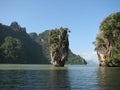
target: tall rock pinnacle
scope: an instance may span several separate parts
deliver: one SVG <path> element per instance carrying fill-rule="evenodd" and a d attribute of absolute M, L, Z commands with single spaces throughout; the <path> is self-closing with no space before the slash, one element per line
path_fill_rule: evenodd
<path fill-rule="evenodd" d="M 52 64 L 55 66 L 64 66 L 66 59 L 67 61 L 68 51 L 69 44 L 68 37 L 68 29 L 66 28 L 62 28 L 62 27 L 59 29 L 52 30 L 49 32 L 50 40 L 49 38 L 50 44 L 50 49 L 51 63 Z"/>

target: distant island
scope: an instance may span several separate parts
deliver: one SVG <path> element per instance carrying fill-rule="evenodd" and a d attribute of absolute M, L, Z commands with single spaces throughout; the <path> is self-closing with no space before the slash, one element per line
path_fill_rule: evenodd
<path fill-rule="evenodd" d="M 97 52 L 100 63 L 99 65 L 102 66 L 106 66 L 113 67 L 120 66 L 120 12 L 116 12 L 118 13 L 114 13 L 110 15 L 102 21 L 101 25 L 100 26 L 99 34 L 97 35 L 96 40 L 94 43 L 96 47 L 95 49 Z"/>
<path fill-rule="evenodd" d="M 49 35 L 49 31 L 52 31 L 50 30 L 46 30 L 45 32 L 38 34 L 34 32 L 28 33 L 26 32 L 26 28 L 22 27 L 16 22 L 12 22 L 10 26 L 4 25 L 1 22 L 0 25 L 0 63 L 3 64 L 50 64 L 50 52 Z M 87 64 L 87 63 L 84 58 L 81 57 L 81 56 L 74 54 L 68 47 L 68 61 L 67 59 L 66 64 Z M 54 30 L 56 30 L 55 28 Z"/>

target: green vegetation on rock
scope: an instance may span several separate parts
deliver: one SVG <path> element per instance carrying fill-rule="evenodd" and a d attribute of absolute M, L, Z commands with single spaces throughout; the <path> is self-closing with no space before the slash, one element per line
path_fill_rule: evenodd
<path fill-rule="evenodd" d="M 50 56 L 49 43 L 48 38 L 49 40 L 49 30 L 48 30 L 44 32 L 39 34 L 39 35 L 36 33 L 31 33 L 29 34 L 27 33 L 25 28 L 20 26 L 17 22 L 12 22 L 10 26 L 4 25 L 1 23 L 0 24 L 0 63 L 5 63 L 18 64 L 16 63 L 23 64 L 50 64 Z M 76 56 L 71 57 L 75 59 L 70 60 L 71 58 L 69 60 L 69 64 L 71 64 L 74 62 L 72 61 L 77 59 L 76 58 Z M 84 62 L 81 63 L 81 58 L 77 58 L 78 62 L 75 63 L 78 64 L 79 64 L 79 61 L 82 65 Z M 70 53 L 72 53 L 71 50 Z"/>
<path fill-rule="evenodd" d="M 4 63 L 6 59 L 8 63 L 14 62 L 15 63 L 19 62 L 17 61 L 23 62 L 25 62 L 21 60 L 23 60 L 24 52 L 23 45 L 21 41 L 19 39 L 8 36 L 8 37 L 5 38 L 5 42 L 1 45 L 1 48 L 0 46 L 2 53 L 3 51 L 2 55 L 4 55 L 3 58 L 5 55 L 5 60 L 2 59 L 3 64 Z M 16 59 L 17 58 L 19 59 Z"/>
<path fill-rule="evenodd" d="M 105 18 L 101 24 L 100 29 L 100 31 L 96 38 L 96 43 L 95 41 L 96 48 L 100 62 L 100 65 L 103 66 L 120 66 L 120 12 L 119 12 L 112 14 L 106 18 Z"/>
<path fill-rule="evenodd" d="M 49 41 L 50 45 L 50 49 L 51 63 L 52 64 L 55 66 L 64 66 L 64 65 L 68 58 L 67 59 L 68 55 L 69 42 L 68 39 L 68 29 L 66 28 L 62 28 L 61 26 L 61 28 L 49 31 L 49 39 L 50 37 Z"/>
<path fill-rule="evenodd" d="M 48 30 L 44 31 L 44 32 L 39 34 L 35 39 L 34 37 L 34 41 L 35 41 L 41 45 L 42 46 L 42 50 L 44 55 L 49 61 L 49 63 L 51 59 L 50 56 L 50 50 L 49 46 L 50 48 L 49 39 L 50 39 L 49 36 L 49 31 L 50 31 L 52 30 Z M 66 64 L 87 64 L 87 63 L 84 58 L 81 57 L 81 56 L 74 54 L 69 48 L 68 53 L 68 61 L 67 59 Z M 68 32 L 70 32 L 69 29 Z M 33 38 L 32 36 L 31 38 Z M 31 34 L 31 33 L 30 32 L 30 34 Z"/>

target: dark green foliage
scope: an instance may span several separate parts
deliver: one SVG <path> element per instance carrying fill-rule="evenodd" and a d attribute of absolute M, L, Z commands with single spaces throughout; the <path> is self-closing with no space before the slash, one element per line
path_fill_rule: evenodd
<path fill-rule="evenodd" d="M 105 19 L 101 24 L 100 29 L 101 30 L 105 31 L 104 32 L 104 36 L 107 38 L 112 38 L 112 31 L 116 29 L 120 29 L 120 12 L 119 12 L 112 14 L 106 18 Z"/>
<path fill-rule="evenodd" d="M 58 43 L 59 42 L 59 38 L 57 34 L 53 34 L 50 38 L 50 43 Z"/>
<path fill-rule="evenodd" d="M 87 64 L 87 63 L 84 58 L 83 58 L 80 56 L 73 53 L 72 52 L 70 49 L 68 52 L 68 59 L 66 63 L 69 64 Z"/>
<path fill-rule="evenodd" d="M 3 63 L 29 63 L 33 64 L 37 63 L 35 64 L 45 63 L 49 63 L 49 61 L 44 57 L 41 46 L 30 38 L 30 37 L 26 32 L 25 28 L 20 27 L 17 22 L 14 22 L 10 25 L 12 26 L 8 26 L 0 24 L 0 52 L 1 50 L 0 55 L 0 62 Z"/>
<path fill-rule="evenodd" d="M 112 14 L 108 16 L 108 17 L 104 19 L 102 23 L 101 22 L 100 31 L 101 33 L 97 36 L 95 44 L 98 51 L 99 53 L 100 48 L 105 49 L 106 49 L 106 55 L 107 53 L 106 58 L 106 64 L 110 64 L 109 63 L 113 65 L 113 66 L 119 62 L 120 64 L 120 12 L 118 12 L 113 14 Z"/>
<path fill-rule="evenodd" d="M 49 32 L 48 30 L 38 35 L 35 33 L 30 33 L 29 36 L 26 32 L 26 29 L 21 27 L 17 22 L 13 22 L 10 26 L 4 25 L 0 23 L 0 63 L 11 63 L 34 64 L 45 64 L 50 63 L 50 55 L 49 44 L 49 40 L 47 39 L 49 39 L 48 35 L 49 37 Z M 69 57 L 70 61 L 69 59 L 69 64 L 72 64 L 73 60 L 75 61 L 78 60 L 78 62 L 75 63 L 78 64 L 79 64 L 79 61 L 81 62 L 81 58 L 76 55 L 72 56 L 71 54 Z M 71 59 L 74 57 L 76 59 Z M 55 36 L 56 40 L 58 39 Z M 67 28 L 65 29 L 69 31 Z M 70 53 L 72 53 L 71 50 Z"/>
<path fill-rule="evenodd" d="M 97 40 L 97 48 L 105 47 L 106 44 L 105 43 L 103 39 L 98 37 L 96 38 Z"/>
<path fill-rule="evenodd" d="M 64 66 L 64 65 L 68 58 L 67 59 L 68 55 L 69 42 L 68 39 L 68 33 L 66 29 L 67 28 L 61 28 L 63 27 L 57 29 L 53 30 L 52 29 L 49 33 L 49 36 L 50 40 L 49 38 L 50 42 L 49 40 L 50 44 L 50 49 L 51 63 L 56 66 Z"/>
<path fill-rule="evenodd" d="M 111 38 L 108 39 L 110 39 L 115 42 L 113 42 L 114 44 L 114 46 L 113 51 L 114 55 L 110 57 L 108 57 L 108 60 L 112 62 L 114 64 L 118 62 L 120 62 L 120 12 L 113 14 L 109 16 L 107 20 L 109 20 L 107 22 L 109 25 L 109 29 L 110 33 L 113 33 L 109 35 L 111 35 Z"/>
<path fill-rule="evenodd" d="M 120 50 L 120 34 L 116 39 L 115 44 L 116 48 Z M 120 52 L 120 51 L 119 50 L 119 52 Z"/>
<path fill-rule="evenodd" d="M 9 36 L 5 38 L 5 42 L 2 44 L 0 48 L 1 48 L 1 53 L 2 51 L 4 56 L 6 56 L 1 60 L 3 60 L 2 63 L 7 63 L 5 62 L 10 63 L 15 63 L 24 62 L 26 61 L 21 61 L 25 59 L 24 56 L 24 51 L 22 42 L 18 39 L 17 38 L 13 38 Z"/>
<path fill-rule="evenodd" d="M 35 40 L 37 40 L 37 41 L 42 47 L 42 51 L 43 49 L 44 56 L 46 56 L 46 57 L 50 62 L 50 54 L 49 41 L 50 37 L 49 39 L 49 31 L 51 30 L 46 30 L 46 31 L 40 34 L 39 35 Z M 68 51 L 69 55 L 68 53 L 68 59 L 66 63 L 69 64 L 86 64 L 85 60 L 81 57 L 75 54 L 74 55 L 70 49 Z M 69 31 L 67 28 L 65 29 L 68 31 Z M 54 37 L 54 36 L 53 35 L 53 37 Z"/>
<path fill-rule="evenodd" d="M 49 41 L 49 30 L 47 30 L 45 32 L 38 34 L 40 35 L 36 38 L 38 45 L 39 43 L 42 47 L 42 50 L 45 57 L 50 61 L 50 54 Z"/>
<path fill-rule="evenodd" d="M 37 37 L 37 33 L 34 32 L 29 34 L 32 39 L 36 39 Z"/>
<path fill-rule="evenodd" d="M 120 54 L 115 54 L 114 56 L 110 57 L 109 56 L 106 60 L 106 63 L 109 63 L 107 62 L 114 64 L 112 65 L 117 65 L 115 64 L 120 63 Z"/>
<path fill-rule="evenodd" d="M 120 64 L 120 34 L 117 38 L 116 36 L 115 46 L 113 48 L 112 53 L 114 53 L 112 56 L 107 58 L 107 62 L 108 61 L 112 62 L 112 64 L 115 64 L 119 62 Z"/>

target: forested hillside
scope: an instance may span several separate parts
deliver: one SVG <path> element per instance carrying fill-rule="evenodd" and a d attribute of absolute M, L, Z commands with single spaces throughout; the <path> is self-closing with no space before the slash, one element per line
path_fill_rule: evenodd
<path fill-rule="evenodd" d="M 32 40 L 28 34 L 26 33 L 26 29 L 21 27 L 17 22 L 12 22 L 10 26 L 8 26 L 0 24 L 0 63 L 20 63 L 25 64 L 29 63 L 27 64 L 44 63 L 49 63 L 49 62 L 44 56 L 42 52 L 42 50 L 41 46 L 36 43 L 36 42 Z"/>
<path fill-rule="evenodd" d="M 12 22 L 10 26 L 4 25 L 1 22 L 0 25 L 0 63 L 4 63 L 19 64 L 46 64 L 50 63 L 50 54 L 49 47 L 48 34 L 49 30 L 45 31 L 46 32 L 40 33 L 38 36 L 36 33 L 32 33 L 28 34 L 26 31 L 26 28 L 21 27 L 17 22 Z M 73 54 L 69 48 L 69 54 L 67 63 L 70 64 L 83 64 L 87 62 L 83 59 L 83 58 L 78 55 Z"/>

